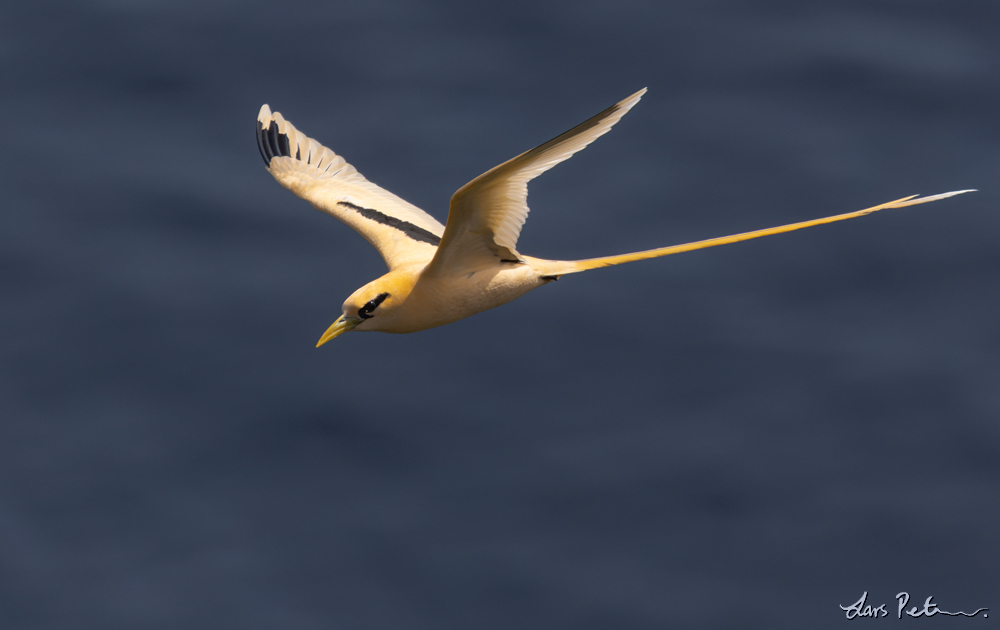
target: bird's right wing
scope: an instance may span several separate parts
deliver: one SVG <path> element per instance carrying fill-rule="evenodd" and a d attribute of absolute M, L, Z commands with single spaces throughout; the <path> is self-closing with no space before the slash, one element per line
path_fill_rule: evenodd
<path fill-rule="evenodd" d="M 529 211 L 527 199 L 529 181 L 567 159 L 610 130 L 639 100 L 647 90 L 643 89 L 548 142 L 517 156 L 477 177 L 457 191 L 452 197 L 446 228 L 439 248 L 425 274 L 434 275 L 465 274 L 505 262 L 524 262 L 516 249 L 516 244 Z"/>
<path fill-rule="evenodd" d="M 277 112 L 272 113 L 266 103 L 260 110 L 257 123 L 258 145 L 268 171 L 281 184 L 317 208 L 339 219 L 353 228 L 377 248 L 390 270 L 415 263 L 426 263 L 434 256 L 445 227 L 427 213 L 367 180 L 340 156 L 300 132 Z"/>

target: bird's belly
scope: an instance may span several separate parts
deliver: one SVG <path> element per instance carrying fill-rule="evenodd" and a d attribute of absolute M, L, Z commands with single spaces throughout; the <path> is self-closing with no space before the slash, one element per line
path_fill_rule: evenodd
<path fill-rule="evenodd" d="M 444 278 L 420 279 L 390 322 L 386 321 L 378 328 L 384 332 L 403 333 L 414 332 L 451 323 L 480 312 L 505 304 L 546 283 L 528 264 L 520 264 Z"/>

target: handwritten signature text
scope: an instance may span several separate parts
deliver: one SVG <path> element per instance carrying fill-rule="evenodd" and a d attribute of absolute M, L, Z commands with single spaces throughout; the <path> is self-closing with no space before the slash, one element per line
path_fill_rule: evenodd
<path fill-rule="evenodd" d="M 975 617 L 982 612 L 984 619 L 988 617 L 988 608 L 980 608 L 970 614 L 962 611 L 952 612 L 942 610 L 932 601 L 934 596 L 927 596 L 922 608 L 915 606 L 907 610 L 906 608 L 911 596 L 906 592 L 901 592 L 896 595 L 897 603 L 897 617 L 901 620 L 904 614 L 910 617 L 931 617 L 938 614 L 953 616 Z M 876 606 L 867 603 L 868 593 L 866 590 L 859 600 L 849 606 L 839 606 L 842 610 L 846 611 L 846 616 L 848 620 L 860 617 L 878 618 L 889 616 L 884 604 Z"/>

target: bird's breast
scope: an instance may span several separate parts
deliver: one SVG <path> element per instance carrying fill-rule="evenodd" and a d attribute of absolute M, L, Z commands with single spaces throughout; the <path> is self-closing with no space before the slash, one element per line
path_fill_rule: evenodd
<path fill-rule="evenodd" d="M 480 312 L 505 304 L 546 283 L 529 264 L 512 264 L 506 263 L 497 267 L 479 271 L 440 277 L 421 277 L 403 303 L 372 330 L 403 333 L 414 332 L 451 323 Z"/>

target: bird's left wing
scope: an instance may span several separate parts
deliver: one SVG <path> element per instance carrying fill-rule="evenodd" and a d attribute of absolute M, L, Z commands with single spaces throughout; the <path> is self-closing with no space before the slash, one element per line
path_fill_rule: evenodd
<path fill-rule="evenodd" d="M 520 262 L 522 258 L 516 249 L 516 243 L 529 211 L 527 203 L 527 185 L 530 180 L 570 157 L 607 132 L 637 103 L 647 89 L 643 89 L 561 135 L 486 172 L 459 189 L 452 197 L 446 226 L 440 246 L 425 274 L 443 275 L 477 271 L 497 264 L 502 261 Z"/>
<path fill-rule="evenodd" d="M 340 156 L 300 132 L 277 112 L 272 113 L 266 103 L 260 110 L 257 123 L 257 138 L 260 151 L 268 170 L 278 182 L 317 208 L 334 216 L 353 228 L 377 248 L 390 270 L 411 264 L 427 262 L 433 257 L 445 228 L 429 214 L 367 180 Z"/>

